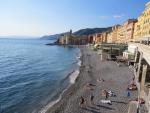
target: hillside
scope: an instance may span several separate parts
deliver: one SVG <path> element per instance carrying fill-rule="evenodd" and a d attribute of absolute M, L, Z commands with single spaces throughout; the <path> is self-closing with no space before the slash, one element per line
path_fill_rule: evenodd
<path fill-rule="evenodd" d="M 74 35 L 79 36 L 85 35 L 89 35 L 97 33 L 105 32 L 106 31 L 111 30 L 111 27 L 107 27 L 109 28 L 88 28 L 79 30 L 73 33 Z M 60 35 L 64 34 L 66 33 L 60 33 L 62 34 L 49 35 L 41 37 L 41 39 L 53 40 L 57 40 L 58 39 Z"/>
<path fill-rule="evenodd" d="M 40 38 L 40 39 L 51 40 L 57 40 L 60 35 L 61 34 L 57 34 L 53 35 L 47 35 Z"/>
<path fill-rule="evenodd" d="M 107 27 L 109 28 L 90 28 L 82 29 L 73 33 L 75 35 L 80 36 L 85 35 L 89 35 L 97 33 L 99 33 L 107 31 L 111 29 L 111 27 Z"/>

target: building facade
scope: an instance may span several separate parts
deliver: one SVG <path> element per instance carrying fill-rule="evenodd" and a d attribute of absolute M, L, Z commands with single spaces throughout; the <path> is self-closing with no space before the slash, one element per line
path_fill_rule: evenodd
<path fill-rule="evenodd" d="M 150 2 L 148 2 L 145 6 L 145 10 L 142 12 L 138 18 L 138 22 L 135 24 L 134 36 L 134 40 L 137 41 L 143 40 L 149 37 L 150 37 Z"/>
<path fill-rule="evenodd" d="M 96 33 L 94 37 L 94 43 L 97 44 L 102 43 L 102 33 Z"/>
<path fill-rule="evenodd" d="M 117 36 L 117 43 L 124 43 L 125 36 L 124 31 L 123 25 L 122 27 L 121 25 L 118 29 Z"/>
<path fill-rule="evenodd" d="M 135 23 L 138 21 L 135 19 L 128 19 L 127 21 L 122 24 L 123 25 L 118 28 L 117 37 L 117 43 L 127 43 L 133 41 L 134 33 Z"/>
<path fill-rule="evenodd" d="M 125 36 L 125 42 L 127 43 L 133 41 L 134 41 L 134 33 L 135 23 L 138 21 L 135 19 L 130 19 L 132 20 L 128 20 L 127 22 Z"/>
<path fill-rule="evenodd" d="M 93 42 L 94 44 L 107 43 L 108 33 L 109 32 L 104 32 L 100 33 L 96 33 L 93 37 Z"/>
<path fill-rule="evenodd" d="M 112 30 L 108 32 L 107 37 L 107 43 L 116 43 L 117 41 L 117 35 L 120 25 L 116 25 L 112 27 Z"/>

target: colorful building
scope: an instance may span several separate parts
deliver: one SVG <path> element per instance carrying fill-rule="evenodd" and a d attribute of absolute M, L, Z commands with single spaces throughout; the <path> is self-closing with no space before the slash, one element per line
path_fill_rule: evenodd
<path fill-rule="evenodd" d="M 93 42 L 94 44 L 107 43 L 108 30 L 107 32 L 97 33 L 94 35 Z"/>
<path fill-rule="evenodd" d="M 120 26 L 121 25 L 117 25 L 113 26 L 111 31 L 108 32 L 107 37 L 107 43 L 116 43 L 117 41 L 117 37 L 118 29 Z"/>
<path fill-rule="evenodd" d="M 102 43 L 102 33 L 96 33 L 94 36 L 94 43 L 97 44 Z"/>
<path fill-rule="evenodd" d="M 130 19 L 127 21 L 126 30 L 125 38 L 126 42 L 125 40 L 126 43 L 133 41 L 134 36 L 134 32 L 135 24 L 137 21 L 136 19 Z"/>
<path fill-rule="evenodd" d="M 148 2 L 145 6 L 144 15 L 144 19 L 143 22 L 144 20 L 143 25 L 142 36 L 146 37 L 150 36 L 150 2 Z"/>
<path fill-rule="evenodd" d="M 134 36 L 134 40 L 137 41 L 144 40 L 150 37 L 150 2 L 149 2 L 145 5 L 145 9 L 138 18 L 138 21 L 135 25 Z"/>
<path fill-rule="evenodd" d="M 128 19 L 127 21 L 122 24 L 123 25 L 118 28 L 117 37 L 117 43 L 127 43 L 131 41 L 133 41 L 134 34 L 134 30 L 135 24 L 137 21 L 136 19 Z"/>
<path fill-rule="evenodd" d="M 125 36 L 124 31 L 124 30 L 123 26 L 119 26 L 118 28 L 117 37 L 117 43 L 124 43 Z"/>
<path fill-rule="evenodd" d="M 91 45 L 94 41 L 94 35 L 89 35 L 88 37 L 88 41 Z"/>

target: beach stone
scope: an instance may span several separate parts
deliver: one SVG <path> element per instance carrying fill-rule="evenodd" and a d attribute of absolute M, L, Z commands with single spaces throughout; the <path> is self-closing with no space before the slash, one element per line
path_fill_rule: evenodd
<path fill-rule="evenodd" d="M 88 48 L 83 48 L 81 49 L 82 55 L 81 59 L 82 61 L 82 65 L 80 69 L 80 73 L 78 78 L 75 84 L 72 86 L 70 88 L 63 96 L 62 100 L 46 113 L 128 113 L 129 104 L 131 100 L 133 100 L 138 97 L 137 96 L 137 91 L 131 92 L 131 96 L 127 98 L 127 87 L 132 79 L 133 75 L 133 72 L 126 66 L 118 67 L 118 66 L 115 62 L 111 61 L 106 61 L 105 58 L 101 61 L 100 56 L 94 51 Z M 108 97 L 108 98 L 112 103 L 111 105 L 102 103 L 100 101 L 105 99 L 105 97 L 101 95 L 102 90 L 113 91 L 116 95 L 116 97 Z M 81 108 L 79 104 L 79 99 L 82 95 L 84 97 L 86 101 L 85 105 Z M 94 104 L 91 104 L 90 99 L 90 95 L 93 94 L 94 96 Z M 100 79 L 104 80 L 102 82 L 98 82 L 99 78 Z M 86 85 L 90 83 L 95 85 L 89 85 L 88 86 Z"/>

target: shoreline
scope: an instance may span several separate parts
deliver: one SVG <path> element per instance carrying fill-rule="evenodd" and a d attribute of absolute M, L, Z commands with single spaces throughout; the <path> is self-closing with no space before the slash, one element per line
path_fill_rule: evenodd
<path fill-rule="evenodd" d="M 54 101 L 56 101 L 53 105 L 48 108 L 47 108 L 46 112 L 44 109 L 44 112 L 39 111 L 41 112 L 38 113 L 51 113 L 54 112 L 52 113 L 58 112 L 56 111 L 60 109 L 57 107 L 61 107 L 62 106 L 58 106 L 62 103 L 62 101 L 68 97 L 69 99 L 70 94 L 70 90 L 71 92 L 73 88 L 74 90 L 75 84 L 77 84 L 80 74 L 80 72 L 83 70 L 81 68 L 83 64 L 82 65 L 83 61 L 83 50 L 81 50 L 83 48 L 79 48 L 80 53 L 79 51 L 79 56 L 77 56 L 78 61 L 79 60 L 78 64 L 79 66 L 79 71 L 78 69 L 79 72 L 74 81 L 74 83 L 70 83 L 68 87 L 64 90 L 57 100 Z M 69 77 L 70 79 L 71 74 Z"/>
<path fill-rule="evenodd" d="M 50 108 L 49 107 L 45 113 L 81 113 L 79 112 L 88 113 L 93 113 L 93 112 L 97 113 L 101 112 L 102 113 L 127 113 L 128 107 L 130 100 L 132 100 L 136 98 L 137 94 L 137 92 L 133 92 L 133 93 L 130 99 L 129 99 L 125 97 L 125 93 L 127 85 L 130 81 L 132 78 L 132 74 L 133 74 L 129 69 L 128 67 L 119 67 L 114 63 L 116 62 L 106 61 L 100 61 L 100 55 L 96 54 L 95 52 L 91 51 L 86 47 L 82 47 L 81 49 L 80 47 L 81 55 L 82 53 L 81 60 L 82 62 L 79 70 L 80 70 L 79 74 L 74 84 L 72 84 L 62 95 L 62 99 L 61 97 L 60 101 L 55 104 Z M 104 99 L 103 98 L 100 94 L 101 90 L 103 90 L 104 89 L 111 90 L 115 92 L 117 96 L 116 98 L 110 98 L 113 102 L 114 103 L 110 106 L 108 105 L 104 105 L 100 103 L 100 99 Z M 82 95 L 85 99 L 86 97 L 87 104 L 85 108 L 80 108 L 79 104 L 79 100 Z M 95 94 L 95 99 L 96 106 L 90 105 L 89 99 L 91 94 Z M 97 79 L 101 79 L 102 77 L 105 81 L 104 83 L 98 82 L 97 83 Z M 96 86 L 91 88 L 87 87 L 87 83 L 88 85 L 89 83 L 93 84 Z M 116 77 L 112 78 L 112 73 Z M 120 68 L 120 70 L 117 69 Z"/>
<path fill-rule="evenodd" d="M 76 84 L 76 81 L 79 76 L 80 72 L 80 68 L 82 64 L 82 59 L 81 61 L 82 57 L 81 59 L 82 55 L 81 50 L 79 47 L 79 52 L 77 56 L 76 55 L 77 64 L 75 64 L 79 66 L 67 75 L 69 77 L 67 77 L 69 81 L 69 85 L 63 90 L 62 90 L 60 95 L 59 95 L 57 99 L 54 100 L 49 103 L 37 113 L 46 113 L 50 111 L 48 110 L 50 110 L 57 104 L 58 104 L 63 97 L 64 94 L 67 93 L 67 92 L 70 88 L 71 87 L 75 84 Z"/>

